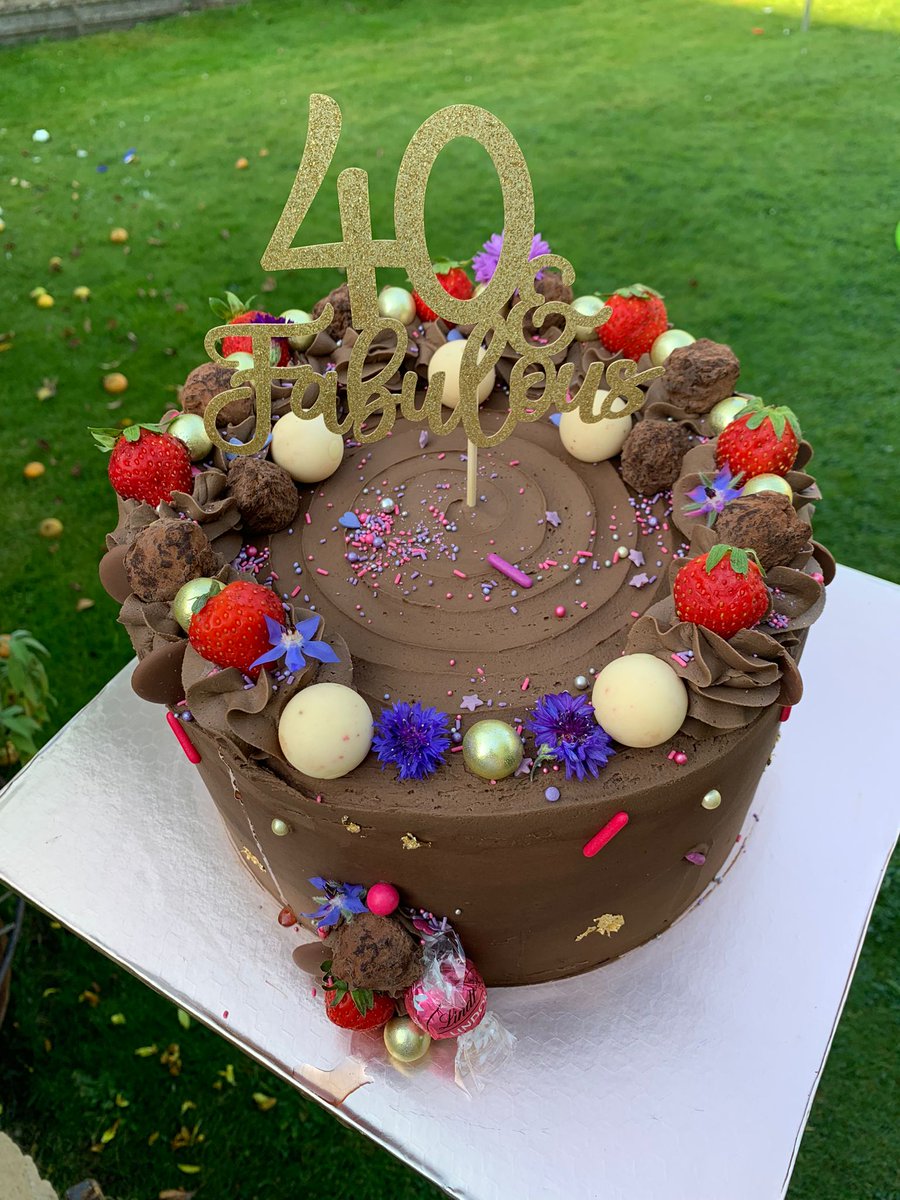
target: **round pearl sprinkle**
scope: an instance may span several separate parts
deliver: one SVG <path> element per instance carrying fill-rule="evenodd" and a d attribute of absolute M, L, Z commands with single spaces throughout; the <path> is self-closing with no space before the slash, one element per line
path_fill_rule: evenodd
<path fill-rule="evenodd" d="M 586 691 L 590 686 L 590 681 L 588 677 L 582 674 L 575 676 L 574 685 L 577 691 Z"/>
<path fill-rule="evenodd" d="M 290 825 L 281 818 L 274 818 L 271 823 L 271 827 L 273 834 L 280 837 L 288 835 L 291 831 Z"/>
<path fill-rule="evenodd" d="M 370 912 L 379 916 L 387 916 L 396 911 L 399 905 L 400 899 L 398 891 L 392 884 L 385 882 L 378 882 L 369 888 L 366 895 L 366 904 Z"/>
<path fill-rule="evenodd" d="M 566 607 L 562 605 L 557 605 L 554 610 L 554 616 L 561 619 L 565 617 L 567 612 Z"/>
<path fill-rule="evenodd" d="M 554 786 L 551 786 L 546 789 L 544 794 L 547 801 L 552 803 L 558 801 L 560 797 L 560 790 Z"/>
<path fill-rule="evenodd" d="M 396 507 L 395 501 L 390 497 L 383 497 L 380 502 L 380 507 L 383 512 L 389 513 L 393 513 Z"/>
<path fill-rule="evenodd" d="M 713 810 L 719 807 L 722 801 L 722 796 L 718 789 L 711 789 L 702 797 L 701 804 L 704 809 Z"/>

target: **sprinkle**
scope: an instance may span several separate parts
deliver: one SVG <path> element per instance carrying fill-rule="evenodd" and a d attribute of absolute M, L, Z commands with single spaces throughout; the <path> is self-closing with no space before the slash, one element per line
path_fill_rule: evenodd
<path fill-rule="evenodd" d="M 461 710 L 473 712 L 484 703 L 475 693 L 470 695 L 464 695 L 459 706 Z"/>
<path fill-rule="evenodd" d="M 521 684 L 520 690 L 524 691 L 528 690 L 530 683 L 530 676 L 525 676 Z"/>
<path fill-rule="evenodd" d="M 489 553 L 486 558 L 487 563 L 502 574 L 510 579 L 519 586 L 527 589 L 532 587 L 532 579 L 523 572 L 495 553 Z"/>
<path fill-rule="evenodd" d="M 322 576 L 327 576 L 331 573 L 326 569 L 320 568 L 316 568 L 316 573 Z"/>
<path fill-rule="evenodd" d="M 460 570 L 454 568 L 453 575 L 461 579 L 466 579 L 468 578 L 467 574 Z"/>
<path fill-rule="evenodd" d="M 583 846 L 583 855 L 589 858 L 594 856 L 613 838 L 625 827 L 629 821 L 628 814 L 623 811 L 618 813 Z"/>
<path fill-rule="evenodd" d="M 309 526 L 312 522 L 312 520 L 309 512 L 307 511 L 305 514 L 305 523 Z"/>
<path fill-rule="evenodd" d="M 560 797 L 560 790 L 554 786 L 551 786 L 546 789 L 544 794 L 546 800 L 552 803 L 558 801 Z"/>
<path fill-rule="evenodd" d="M 554 610 L 554 615 L 558 618 L 564 618 L 567 612 L 566 607 L 562 605 L 557 605 Z"/>
<path fill-rule="evenodd" d="M 683 856 L 684 860 L 696 866 L 701 866 L 705 864 L 706 860 L 706 856 L 702 852 L 696 851 L 692 851 Z"/>
<path fill-rule="evenodd" d="M 782 706 L 779 717 L 780 722 L 786 722 L 789 718 L 791 714 L 791 706 Z"/>
<path fill-rule="evenodd" d="M 173 713 L 167 713 L 166 718 L 167 722 L 178 740 L 186 756 L 191 763 L 196 765 L 201 762 L 201 756 L 193 745 L 180 723 Z"/>
<path fill-rule="evenodd" d="M 561 519 L 556 511 L 545 511 L 545 518 L 548 524 L 549 524 L 556 528 L 561 524 Z"/>

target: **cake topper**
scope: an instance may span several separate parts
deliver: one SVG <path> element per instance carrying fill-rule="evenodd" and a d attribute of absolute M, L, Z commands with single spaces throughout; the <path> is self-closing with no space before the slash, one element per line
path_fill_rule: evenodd
<path fill-rule="evenodd" d="M 570 392 L 574 363 L 552 361 L 572 343 L 578 329 L 599 327 L 609 317 L 609 308 L 588 316 L 562 301 L 547 301 L 534 287 L 536 275 L 555 269 L 567 285 L 576 277 L 571 264 L 556 253 L 529 258 L 534 230 L 534 196 L 525 157 L 509 129 L 489 111 L 472 105 L 453 105 L 439 110 L 420 126 L 407 146 L 398 171 L 394 202 L 395 238 L 375 239 L 372 235 L 367 172 L 355 167 L 343 170 L 336 181 L 343 241 L 302 246 L 292 244 L 324 179 L 338 143 L 342 120 L 339 105 L 330 97 L 315 93 L 310 99 L 307 139 L 295 181 L 260 264 L 267 271 L 341 267 L 346 273 L 353 328 L 359 331 L 346 372 L 346 411 L 338 405 L 337 372 L 317 373 L 310 364 L 272 365 L 272 338 L 311 336 L 327 330 L 334 317 L 331 303 L 311 323 L 247 323 L 240 332 L 252 342 L 252 365 L 233 371 L 231 388 L 215 396 L 205 411 L 206 431 L 215 445 L 231 454 L 251 454 L 262 450 L 271 428 L 271 384 L 292 383 L 291 409 L 301 420 L 322 417 L 328 430 L 369 445 L 390 434 L 398 411 L 407 421 L 425 421 L 432 433 L 442 437 L 462 425 L 469 444 L 468 504 L 474 505 L 476 449 L 496 446 L 512 434 L 519 421 L 536 421 L 552 407 L 564 412 L 577 408 L 584 423 L 629 416 L 644 403 L 641 388 L 663 372 L 660 366 L 640 372 L 630 359 L 591 363 L 577 392 Z M 441 149 L 460 136 L 476 140 L 491 157 L 501 185 L 504 213 L 503 245 L 494 275 L 480 293 L 465 301 L 449 295 L 436 279 L 427 245 L 424 210 L 429 175 Z M 398 395 L 387 386 L 400 369 L 408 346 L 407 329 L 400 321 L 378 314 L 377 267 L 405 268 L 417 294 L 441 319 L 470 328 L 459 365 L 458 400 L 445 399 L 446 371 L 434 370 L 424 395 L 417 396 L 418 376 L 414 371 L 405 372 Z M 520 355 L 510 374 L 508 416 L 494 432 L 484 430 L 478 414 L 486 382 L 508 344 Z M 256 395 L 255 433 L 245 445 L 228 444 L 216 428 L 216 418 L 231 401 L 252 399 Z M 387 330 L 396 337 L 390 360 L 375 374 L 364 378 L 364 366 L 374 338 Z M 551 316 L 563 325 L 557 337 L 545 344 L 531 340 L 522 329 L 527 315 L 539 330 Z M 204 346 L 212 360 L 227 364 L 217 345 L 235 332 L 233 326 L 224 324 L 208 331 Z M 593 407 L 605 366 L 607 394 Z"/>

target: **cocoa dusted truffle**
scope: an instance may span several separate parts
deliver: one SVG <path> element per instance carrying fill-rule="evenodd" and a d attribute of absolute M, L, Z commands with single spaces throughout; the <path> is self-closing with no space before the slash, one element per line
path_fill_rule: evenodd
<path fill-rule="evenodd" d="M 124 565 L 131 591 L 141 600 L 147 602 L 173 600 L 180 588 L 192 578 L 214 576 L 222 565 L 202 529 L 193 521 L 168 518 L 158 520 L 147 526 L 139 533 L 125 554 Z"/>
<path fill-rule="evenodd" d="M 571 304 L 574 297 L 573 289 L 564 283 L 562 277 L 556 272 L 548 271 L 543 274 L 541 279 L 535 281 L 535 289 L 548 301 L 556 301 Z"/>
<path fill-rule="evenodd" d="M 414 938 L 397 920 L 363 912 L 342 925 L 329 939 L 328 945 L 332 952 L 331 972 L 337 978 L 343 980 L 352 988 L 364 988 L 386 992 L 397 992 L 417 982 L 421 976 L 422 964 L 421 948 Z"/>
<path fill-rule="evenodd" d="M 228 468 L 228 487 L 235 500 L 243 522 L 252 532 L 273 533 L 288 527 L 296 515 L 299 504 L 299 494 L 292 478 L 285 469 L 272 462 L 251 457 L 236 457 Z"/>
<path fill-rule="evenodd" d="M 179 398 L 183 411 L 203 415 L 209 403 L 215 396 L 231 387 L 232 369 L 215 362 L 206 362 L 191 371 L 180 390 Z M 253 402 L 251 398 L 230 401 L 217 417 L 217 425 L 238 424 L 249 416 L 253 409 Z"/>
<path fill-rule="evenodd" d="M 328 295 L 317 302 L 313 307 L 312 316 L 317 317 L 321 314 L 327 303 L 331 303 L 334 311 L 333 319 L 327 330 L 331 337 L 338 341 L 342 339 L 347 329 L 351 324 L 351 316 L 349 292 L 349 286 L 345 283 L 332 290 Z"/>
<path fill-rule="evenodd" d="M 689 447 L 689 439 L 682 427 L 675 423 L 658 420 L 646 419 L 638 423 L 629 433 L 621 453 L 621 474 L 626 483 L 641 494 L 648 495 L 671 488 L 680 475 L 683 458 Z"/>
<path fill-rule="evenodd" d="M 728 346 L 702 338 L 686 346 L 675 349 L 666 360 L 664 381 L 669 401 L 692 413 L 707 413 L 717 402 L 732 395 L 740 372 L 739 360 Z"/>
<path fill-rule="evenodd" d="M 762 492 L 738 498 L 728 503 L 716 519 L 714 528 L 718 539 L 729 544 L 755 550 L 765 570 L 791 562 L 811 538 L 811 526 L 798 517 L 788 497 L 780 493 Z"/>

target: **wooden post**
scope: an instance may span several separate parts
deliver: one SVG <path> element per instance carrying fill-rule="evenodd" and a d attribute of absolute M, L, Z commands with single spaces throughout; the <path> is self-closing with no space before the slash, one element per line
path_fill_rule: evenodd
<path fill-rule="evenodd" d="M 476 503 L 477 493 L 477 463 L 478 447 L 469 439 L 467 445 L 467 476 L 466 499 L 467 506 L 474 507 Z"/>
<path fill-rule="evenodd" d="M 801 24 L 801 31 L 805 32 L 809 31 L 811 15 L 811 6 L 812 0 L 805 0 Z"/>

